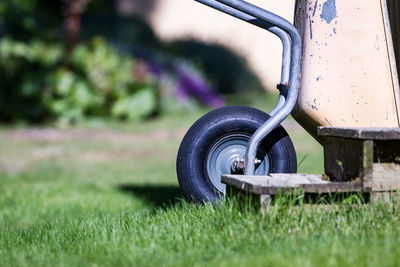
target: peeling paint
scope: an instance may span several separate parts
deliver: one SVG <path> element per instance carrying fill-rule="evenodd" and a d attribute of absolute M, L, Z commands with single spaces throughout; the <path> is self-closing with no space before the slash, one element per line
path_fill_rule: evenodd
<path fill-rule="evenodd" d="M 376 50 L 379 50 L 380 49 L 379 42 L 379 37 L 380 36 L 376 35 L 376 44 L 374 46 Z"/>
<path fill-rule="evenodd" d="M 312 16 L 313 16 L 314 18 L 315 14 L 317 8 L 318 0 L 316 0 L 315 5 L 314 3 L 314 8 Z"/>
<path fill-rule="evenodd" d="M 323 5 L 321 15 L 320 14 L 321 19 L 325 20 L 326 22 L 326 23 L 330 24 L 334 19 L 338 17 L 337 15 L 336 4 L 336 0 L 327 0 Z"/>

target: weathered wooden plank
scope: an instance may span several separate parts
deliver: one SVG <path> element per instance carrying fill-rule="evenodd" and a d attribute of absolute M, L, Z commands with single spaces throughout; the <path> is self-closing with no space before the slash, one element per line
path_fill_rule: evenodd
<path fill-rule="evenodd" d="M 397 192 L 385 191 L 387 192 L 372 192 L 371 195 L 371 200 L 370 198 L 371 203 L 376 204 L 380 202 L 389 202 L 393 200 L 394 199 L 398 199 L 398 195 Z"/>
<path fill-rule="evenodd" d="M 273 174 L 266 176 L 223 175 L 222 180 L 229 188 L 256 195 L 260 197 L 265 195 L 268 200 L 270 195 L 275 195 L 279 193 L 285 193 L 292 194 L 300 190 L 305 193 L 320 193 L 365 192 L 371 193 L 371 201 L 375 202 L 380 200 L 387 201 L 396 190 L 400 190 L 400 128 L 342 128 L 327 127 L 319 129 L 320 135 L 324 136 L 324 154 L 325 172 L 327 176 L 302 174 Z M 260 199 L 260 204 L 265 203 Z"/>
<path fill-rule="evenodd" d="M 222 182 L 231 187 L 255 194 L 262 195 L 275 195 L 279 193 L 293 193 L 300 190 L 306 193 L 326 193 L 349 192 L 358 192 L 362 191 L 362 186 L 361 182 L 346 182 L 334 183 L 324 180 L 327 177 L 322 175 L 298 174 L 271 174 L 268 176 L 255 176 L 233 175 L 222 175 Z"/>
<path fill-rule="evenodd" d="M 233 186 L 242 190 L 258 194 L 276 194 L 278 188 L 287 189 L 293 189 L 300 184 L 323 183 L 329 183 L 323 180 L 323 176 L 321 175 L 290 174 L 271 174 L 268 176 L 256 176 L 234 175 L 222 175 L 222 182 L 228 185 Z"/>
<path fill-rule="evenodd" d="M 259 201 L 260 209 L 262 216 L 265 216 L 265 209 L 266 207 L 271 205 L 272 200 L 271 195 L 264 195 L 264 194 L 259 196 Z"/>
<path fill-rule="evenodd" d="M 356 192 L 369 192 L 369 190 L 363 190 L 363 187 L 361 181 L 354 181 L 350 182 L 332 182 L 328 184 L 318 184 L 302 185 L 301 188 L 305 191 L 303 192 L 314 193 L 335 193 Z"/>
<path fill-rule="evenodd" d="M 388 191 L 395 191 L 400 189 L 400 165 L 396 163 L 374 163 L 373 166 L 373 176 L 372 174 L 373 179 L 365 180 L 365 186 L 371 188 L 371 191 L 377 192 Z"/>
<path fill-rule="evenodd" d="M 335 137 L 330 137 L 325 139 L 324 150 L 324 164 L 325 172 L 331 179 L 331 181 L 339 182 L 344 181 L 351 181 L 358 178 L 360 179 L 372 175 L 373 151 L 373 141 L 367 140 L 346 139 Z"/>
<path fill-rule="evenodd" d="M 324 127 L 318 127 L 318 136 L 325 136 L 345 138 L 367 140 L 400 140 L 400 128 L 393 128 L 371 127 L 367 128 L 335 127 L 328 127 L 322 126 Z"/>
<path fill-rule="evenodd" d="M 329 179 L 330 178 L 325 175 L 308 174 L 298 173 L 272 173 L 267 176 L 275 180 L 279 180 L 287 182 L 285 183 L 290 183 L 294 185 L 299 184 L 312 184 L 314 183 L 319 184 L 325 184 L 329 183 Z"/>

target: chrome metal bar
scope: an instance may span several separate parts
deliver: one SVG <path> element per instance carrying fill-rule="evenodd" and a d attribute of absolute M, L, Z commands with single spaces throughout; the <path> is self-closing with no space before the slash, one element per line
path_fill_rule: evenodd
<path fill-rule="evenodd" d="M 256 18 L 252 16 L 232 8 L 228 6 L 214 0 L 196 0 L 196 1 L 213 8 L 232 16 L 247 22 L 264 29 L 269 31 L 274 34 L 278 36 L 281 40 L 283 48 L 282 55 L 281 80 L 280 82 L 282 86 L 283 85 L 287 84 L 289 80 L 290 71 L 291 49 L 291 40 L 289 36 L 286 32 L 279 28 L 269 23 Z M 284 104 L 286 100 L 287 92 L 287 88 L 281 88 L 280 93 L 277 104 L 273 110 L 268 115 L 273 116 Z"/>
<path fill-rule="evenodd" d="M 245 162 L 246 162 L 245 175 L 254 175 L 255 171 L 255 164 L 254 164 L 258 147 L 262 140 L 287 117 L 293 109 L 297 101 L 300 69 L 301 51 L 301 39 L 299 34 L 295 27 L 291 23 L 279 16 L 242 0 L 215 0 L 221 3 L 261 20 L 274 25 L 280 28 L 289 34 L 292 42 L 291 47 L 291 58 L 290 65 L 289 86 L 286 100 L 283 106 L 260 127 L 253 135 L 250 140 L 246 151 Z"/>
<path fill-rule="evenodd" d="M 283 47 L 282 59 L 281 80 L 281 84 L 285 84 L 289 81 L 290 69 L 290 57 L 291 41 L 289 36 L 286 32 L 270 23 L 263 21 L 252 16 L 232 8 L 228 6 L 214 0 L 196 0 L 196 1 L 230 15 L 247 22 L 264 29 L 267 30 L 276 35 L 281 39 Z"/>

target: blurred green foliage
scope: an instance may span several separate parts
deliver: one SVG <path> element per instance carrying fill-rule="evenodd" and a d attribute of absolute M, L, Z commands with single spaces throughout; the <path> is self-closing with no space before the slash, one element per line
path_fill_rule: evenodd
<path fill-rule="evenodd" d="M 2 20 L 0 31 L 1 35 L 10 37 L 14 39 L 28 41 L 34 38 L 38 38 L 42 40 L 51 41 L 61 38 L 60 31 L 60 24 L 62 23 L 63 15 L 63 9 L 62 0 L 28 0 L 30 1 L 22 0 L 0 0 L 0 17 Z"/>
<path fill-rule="evenodd" d="M 0 41 L 0 82 L 2 86 L 0 92 L 0 119 L 8 121 L 21 119 L 27 119 L 31 121 L 41 121 L 48 118 L 57 118 L 62 120 L 73 121 L 79 120 L 87 116 L 103 116 L 119 118 L 136 119 L 148 116 L 155 112 L 157 105 L 157 83 L 149 74 L 136 81 L 134 73 L 135 61 L 130 57 L 120 55 L 101 38 L 95 38 L 87 44 L 78 44 L 70 55 L 68 62 L 64 61 L 65 52 L 61 44 L 36 40 L 27 42 L 17 41 L 4 37 Z"/>
<path fill-rule="evenodd" d="M 95 116 L 134 119 L 146 117 L 157 112 L 158 102 L 157 94 L 158 86 L 156 81 L 149 73 L 142 73 L 139 78 L 135 76 L 136 60 L 128 55 L 121 55 L 103 39 L 98 37 L 91 37 L 88 42 L 78 43 L 71 52 L 66 50 L 63 32 L 63 16 L 66 6 L 62 1 L 38 0 L 27 1 L 23 0 L 5 0 L 0 2 L 0 16 L 2 23 L 0 34 L 0 121 L 6 121 L 26 120 L 36 122 L 52 119 L 71 122 L 80 120 L 87 116 Z"/>
<path fill-rule="evenodd" d="M 71 123 L 90 117 L 113 118 L 134 120 L 141 119 L 160 113 L 180 111 L 198 107 L 198 103 L 207 106 L 217 107 L 224 104 L 224 99 L 218 94 L 236 93 L 243 91 L 261 91 L 262 87 L 258 79 L 247 67 L 243 59 L 228 49 L 217 44 L 207 44 L 194 40 L 176 40 L 168 43 L 160 40 L 147 22 L 133 14 L 129 15 L 121 15 L 116 8 L 114 0 L 101 1 L 69 0 L 0 0 L 0 122 L 13 122 L 18 121 L 41 122 L 52 120 Z M 68 6 L 73 2 L 90 3 L 77 13 L 72 15 Z M 74 25 L 76 32 L 67 29 Z"/>

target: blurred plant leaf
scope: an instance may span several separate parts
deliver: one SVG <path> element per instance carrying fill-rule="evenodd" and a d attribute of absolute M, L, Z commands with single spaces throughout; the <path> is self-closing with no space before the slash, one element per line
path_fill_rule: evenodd
<path fill-rule="evenodd" d="M 156 101 L 156 97 L 152 88 L 144 88 L 136 93 L 125 98 L 119 99 L 114 105 L 112 109 L 112 114 L 117 117 L 123 118 L 134 119 L 139 119 L 150 115 L 155 109 L 157 104 Z"/>

